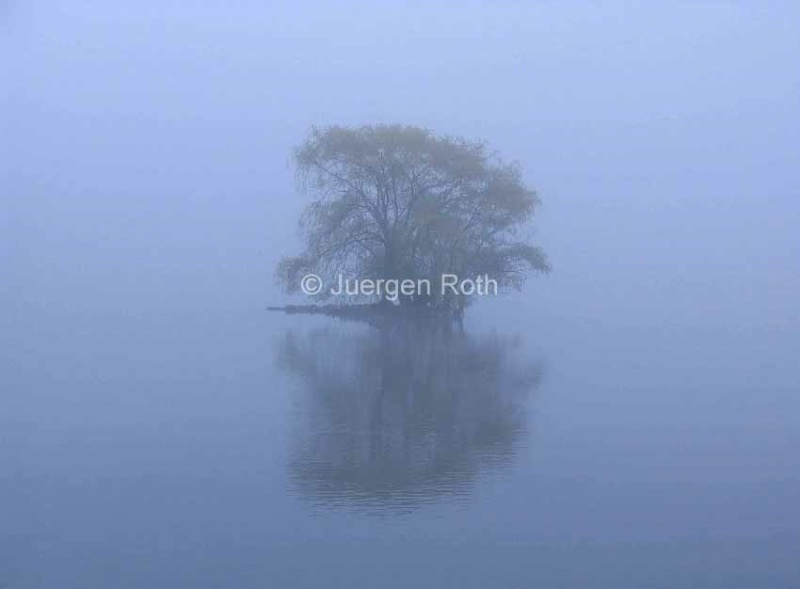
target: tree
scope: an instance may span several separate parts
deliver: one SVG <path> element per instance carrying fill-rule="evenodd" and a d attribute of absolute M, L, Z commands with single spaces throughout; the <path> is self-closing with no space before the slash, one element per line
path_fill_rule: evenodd
<path fill-rule="evenodd" d="M 426 279 L 432 284 L 431 293 L 402 297 L 400 303 L 461 312 L 471 297 L 441 292 L 441 276 L 446 273 L 466 280 L 485 276 L 497 281 L 498 287 L 521 288 L 529 272 L 547 272 L 549 268 L 545 255 L 523 235 L 539 203 L 536 193 L 525 185 L 518 165 L 503 162 L 489 152 L 485 143 L 437 135 L 424 128 L 395 125 L 381 125 L 350 128 L 336 126 L 314 130 L 294 154 L 300 187 L 315 197 L 300 219 L 305 245 L 302 255 L 282 259 L 277 270 L 279 281 L 291 292 L 297 289 L 302 276 L 313 272 L 332 284 L 339 275 L 360 279 Z"/>

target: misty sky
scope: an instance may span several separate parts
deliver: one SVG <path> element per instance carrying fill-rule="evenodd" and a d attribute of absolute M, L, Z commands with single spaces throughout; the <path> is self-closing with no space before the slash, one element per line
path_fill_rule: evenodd
<path fill-rule="evenodd" d="M 544 204 L 536 229 L 556 271 L 510 299 L 529 309 L 577 319 L 654 324 L 730 322 L 757 330 L 798 329 L 800 279 L 800 72 L 800 10 L 788 3 L 714 3 L 650 6 L 502 3 L 349 5 L 230 2 L 179 3 L 25 2 L 11 0 L 1 12 L 8 126 L 1 149 L 8 168 L 2 181 L 4 281 L 15 309 L 41 312 L 253 308 L 286 300 L 273 284 L 272 271 L 278 258 L 297 249 L 296 221 L 305 199 L 295 191 L 289 153 L 313 124 L 407 123 L 488 141 L 505 158 L 519 161 Z"/>

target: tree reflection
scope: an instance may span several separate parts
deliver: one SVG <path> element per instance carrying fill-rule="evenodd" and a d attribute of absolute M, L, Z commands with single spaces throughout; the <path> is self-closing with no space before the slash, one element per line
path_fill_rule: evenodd
<path fill-rule="evenodd" d="M 409 507 L 441 497 L 465 494 L 480 472 L 509 465 L 525 425 L 525 400 L 541 379 L 540 366 L 521 357 L 522 347 L 519 339 L 497 336 L 474 337 L 468 334 L 414 324 L 401 324 L 363 331 L 331 328 L 300 334 L 289 331 L 278 345 L 279 365 L 301 377 L 304 393 L 299 430 L 294 437 L 290 462 L 291 477 L 297 491 L 315 501 L 330 505 L 352 504 L 368 507 Z"/>

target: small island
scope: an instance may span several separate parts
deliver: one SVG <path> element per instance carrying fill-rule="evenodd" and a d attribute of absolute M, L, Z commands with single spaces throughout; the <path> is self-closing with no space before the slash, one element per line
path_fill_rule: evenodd
<path fill-rule="evenodd" d="M 306 141 L 295 150 L 294 158 L 300 189 L 313 197 L 299 222 L 304 246 L 302 253 L 281 259 L 276 272 L 278 281 L 288 293 L 304 292 L 314 303 L 268 308 L 293 313 L 314 313 L 364 321 L 388 317 L 418 317 L 461 323 L 466 308 L 478 297 L 495 295 L 507 289 L 520 289 L 530 273 L 545 273 L 551 269 L 544 252 L 532 243 L 531 222 L 540 202 L 535 192 L 525 184 L 518 164 L 503 162 L 484 142 L 437 135 L 425 128 L 396 125 L 314 128 Z"/>

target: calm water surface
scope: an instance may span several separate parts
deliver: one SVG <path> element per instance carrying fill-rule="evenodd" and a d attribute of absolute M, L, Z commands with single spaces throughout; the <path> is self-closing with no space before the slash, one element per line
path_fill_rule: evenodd
<path fill-rule="evenodd" d="M 17 394 L 5 422 L 4 510 L 10 525 L 3 530 L 2 587 L 66 587 L 793 587 L 800 586 L 800 409 L 795 359 L 797 332 L 777 327 L 768 333 L 734 328 L 620 326 L 544 316 L 520 322 L 509 308 L 487 305 L 474 311 L 463 334 L 409 328 L 382 330 L 325 319 L 288 317 L 260 311 L 168 313 L 19 309 L 28 322 L 9 367 Z"/>

